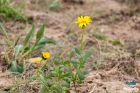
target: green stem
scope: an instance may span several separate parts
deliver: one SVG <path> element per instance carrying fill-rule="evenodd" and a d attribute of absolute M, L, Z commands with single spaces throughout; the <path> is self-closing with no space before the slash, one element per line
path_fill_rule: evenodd
<path fill-rule="evenodd" d="M 23 54 L 22 53 L 24 52 L 25 47 L 24 47 L 22 52 L 20 53 L 22 54 L 21 58 L 22 59 L 28 55 L 33 52 L 36 45 L 36 42 L 31 49 Z"/>
<path fill-rule="evenodd" d="M 40 67 L 38 67 L 36 71 L 36 74 L 39 79 L 39 73 Z"/>
<path fill-rule="evenodd" d="M 84 34 L 85 30 L 83 29 L 82 28 L 82 32 L 81 41 L 81 50 L 84 50 Z"/>
<path fill-rule="evenodd" d="M 36 71 L 36 74 L 38 78 L 40 77 L 40 73 L 41 67 L 39 65 Z M 43 61 L 42 59 L 41 62 Z"/>

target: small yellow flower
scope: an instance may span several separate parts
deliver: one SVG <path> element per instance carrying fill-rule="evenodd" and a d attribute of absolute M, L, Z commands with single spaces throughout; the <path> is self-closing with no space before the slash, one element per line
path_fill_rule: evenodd
<path fill-rule="evenodd" d="M 92 20 L 90 16 L 79 16 L 76 21 L 76 22 L 79 26 L 79 27 L 83 29 L 85 27 L 90 23 L 92 22 Z"/>
<path fill-rule="evenodd" d="M 42 52 L 42 58 L 45 60 L 50 58 L 51 56 L 49 52 Z"/>

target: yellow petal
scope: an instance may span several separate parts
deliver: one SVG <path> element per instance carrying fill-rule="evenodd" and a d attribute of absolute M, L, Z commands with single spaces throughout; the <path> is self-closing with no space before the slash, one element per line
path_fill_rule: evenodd
<path fill-rule="evenodd" d="M 79 27 L 82 28 L 83 28 L 83 24 L 79 24 Z"/>
<path fill-rule="evenodd" d="M 81 28 L 86 27 L 90 22 L 91 24 L 92 20 L 90 16 L 79 16 L 76 21 L 76 22 L 79 26 Z"/>
<path fill-rule="evenodd" d="M 49 52 L 42 52 L 42 57 L 45 59 L 49 59 L 51 56 Z"/>
<path fill-rule="evenodd" d="M 84 18 L 87 24 L 91 23 L 92 21 L 90 16 L 85 16 Z"/>

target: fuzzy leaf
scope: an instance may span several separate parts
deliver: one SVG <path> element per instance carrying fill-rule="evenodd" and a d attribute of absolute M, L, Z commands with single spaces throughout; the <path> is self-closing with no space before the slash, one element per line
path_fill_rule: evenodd
<path fill-rule="evenodd" d="M 18 65 L 16 61 L 13 61 L 11 64 L 10 71 L 15 74 L 19 74 L 23 72 L 24 70 L 23 66 Z"/>
<path fill-rule="evenodd" d="M 42 25 L 36 35 L 36 45 L 38 43 L 43 36 L 45 29 L 45 25 Z"/>
<path fill-rule="evenodd" d="M 92 53 L 93 55 L 93 50 L 89 50 L 85 52 L 84 57 L 84 59 L 86 62 L 88 58 L 91 57 Z"/>
<path fill-rule="evenodd" d="M 83 72 L 79 70 L 78 69 L 77 75 L 78 73 L 78 77 L 80 80 L 84 80 L 85 77 L 84 72 Z"/>
<path fill-rule="evenodd" d="M 47 93 L 48 89 L 45 85 L 42 85 L 41 88 L 42 89 L 38 92 L 41 93 Z"/>
<path fill-rule="evenodd" d="M 23 47 L 23 45 L 16 45 L 15 48 L 15 57 L 16 59 L 22 49 Z"/>
<path fill-rule="evenodd" d="M 25 39 L 23 44 L 25 48 L 30 42 L 30 41 L 32 38 L 35 31 L 35 28 L 33 24 L 32 28 L 27 35 Z"/>
<path fill-rule="evenodd" d="M 81 51 L 77 48 L 74 48 L 75 53 L 79 55 L 81 55 Z"/>
<path fill-rule="evenodd" d="M 35 48 L 36 49 L 41 48 L 47 44 L 56 44 L 55 40 L 52 39 L 42 38 L 38 43 Z"/>

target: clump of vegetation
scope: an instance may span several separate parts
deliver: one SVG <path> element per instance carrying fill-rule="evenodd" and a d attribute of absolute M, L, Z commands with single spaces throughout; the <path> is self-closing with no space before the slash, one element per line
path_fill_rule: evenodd
<path fill-rule="evenodd" d="M 140 12 L 140 0 L 116 0 L 122 3 L 124 3 L 128 5 L 129 7 L 130 5 L 130 9 L 133 10 L 139 10 Z"/>
<path fill-rule="evenodd" d="M 10 5 L 10 0 L 0 0 L 0 16 L 4 19 L 0 19 L 1 20 L 5 19 L 6 20 L 12 19 L 25 21 L 26 19 L 26 17 L 22 15 L 22 13 L 17 9 Z"/>
<path fill-rule="evenodd" d="M 121 46 L 125 44 L 120 40 L 118 39 L 114 39 L 116 40 L 111 40 L 109 41 L 113 44 L 111 45 L 121 45 Z"/>
<path fill-rule="evenodd" d="M 50 10 L 57 11 L 61 9 L 63 7 L 61 2 L 59 1 L 61 0 L 52 0 L 50 1 L 48 6 Z"/>
<path fill-rule="evenodd" d="M 98 39 L 101 40 L 105 40 L 103 41 L 107 40 L 107 36 L 103 33 L 99 32 L 95 32 L 93 35 Z"/>
<path fill-rule="evenodd" d="M 33 38 L 35 31 L 35 27 L 33 26 L 31 30 L 28 33 L 23 41 L 24 42 L 17 42 L 22 38 L 17 38 L 17 40 L 15 41 L 11 39 L 6 31 L 3 27 L 1 23 L 0 26 L 0 32 L 3 34 L 4 38 L 5 41 L 7 46 L 5 47 L 5 51 L 3 53 L 3 58 L 10 67 L 11 72 L 18 74 L 23 72 L 24 71 L 24 67 L 27 59 L 38 49 L 41 48 L 47 44 L 55 44 L 55 41 L 52 39 L 43 38 L 43 35 L 45 30 L 45 26 L 43 25 L 41 26 L 39 30 L 36 34 L 36 40 L 33 44 L 32 39 Z"/>
<path fill-rule="evenodd" d="M 58 56 L 54 57 L 52 61 L 50 62 L 49 63 L 50 53 L 47 52 L 43 52 L 41 56 L 42 57 L 32 58 L 31 58 L 30 62 L 37 64 L 39 64 L 36 73 L 35 80 L 37 80 L 39 81 L 41 85 L 41 89 L 40 89 L 39 93 L 65 93 L 69 92 L 71 87 L 74 87 L 76 93 L 78 93 L 77 87 L 79 87 L 79 84 L 83 82 L 84 79 L 87 72 L 84 70 L 85 64 L 90 56 L 92 55 L 92 51 L 90 50 L 85 51 L 84 44 L 85 46 L 84 39 L 85 27 L 90 23 L 92 22 L 91 18 L 88 16 L 81 16 L 80 18 L 79 16 L 76 22 L 82 30 L 81 35 L 81 42 L 79 47 L 75 47 L 69 50 L 69 51 L 66 58 L 61 56 Z M 62 55 L 61 53 L 60 55 Z"/>

